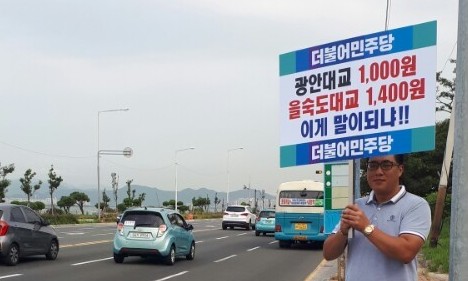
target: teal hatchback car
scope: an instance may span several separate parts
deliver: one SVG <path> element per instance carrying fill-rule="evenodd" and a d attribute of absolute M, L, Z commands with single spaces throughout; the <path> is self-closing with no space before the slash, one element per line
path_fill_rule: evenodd
<path fill-rule="evenodd" d="M 266 209 L 261 211 L 257 217 L 255 235 L 258 236 L 262 233 L 265 235 L 268 233 L 274 233 L 275 231 L 275 210 L 273 209 Z"/>
<path fill-rule="evenodd" d="M 171 209 L 159 208 L 140 207 L 125 211 L 121 216 L 117 226 L 117 230 L 114 237 L 113 246 L 113 255 L 115 263 L 123 263 L 125 257 L 133 256 L 150 257 L 160 257 L 168 265 L 173 265 L 177 257 L 184 257 L 188 260 L 193 260 L 195 256 L 195 239 L 192 232 L 193 226 L 187 223 L 179 213 Z"/>

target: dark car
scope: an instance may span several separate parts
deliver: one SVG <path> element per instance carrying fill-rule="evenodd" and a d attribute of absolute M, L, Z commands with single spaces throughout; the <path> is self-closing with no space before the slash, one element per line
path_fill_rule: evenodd
<path fill-rule="evenodd" d="M 0 203 L 0 257 L 6 265 L 16 265 L 21 257 L 36 255 L 45 255 L 46 259 L 53 260 L 57 258 L 59 250 L 59 242 L 54 228 L 32 209 L 28 207 L 19 205 Z"/>

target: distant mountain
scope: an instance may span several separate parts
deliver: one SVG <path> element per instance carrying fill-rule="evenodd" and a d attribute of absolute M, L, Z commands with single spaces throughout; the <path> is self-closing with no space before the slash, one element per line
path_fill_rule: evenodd
<path fill-rule="evenodd" d="M 162 206 L 164 201 L 168 201 L 175 198 L 175 191 L 164 190 L 159 188 L 139 185 L 132 185 L 131 190 L 135 189 L 135 198 L 140 194 L 145 193 L 145 198 L 144 205 L 151 206 Z M 204 187 L 199 188 L 189 188 L 179 189 L 178 196 L 178 201 L 182 201 L 186 205 L 191 205 L 192 198 L 204 197 L 208 197 L 213 204 L 216 193 L 221 202 L 218 206 L 218 209 L 226 199 L 226 192 L 220 192 Z M 90 204 L 92 206 L 97 203 L 98 192 L 96 188 L 85 187 L 81 188 L 63 184 L 53 194 L 55 200 L 59 199 L 63 196 L 68 196 L 74 191 L 83 192 L 89 196 L 91 201 Z M 27 199 L 25 194 L 20 188 L 19 180 L 12 181 L 12 183 L 8 188 L 6 195 L 7 201 L 16 200 L 26 201 Z M 235 190 L 230 192 L 229 197 L 231 204 L 245 202 L 249 202 L 249 195 L 252 201 L 255 194 L 253 190 Z M 40 189 L 34 193 L 32 200 L 49 200 L 50 196 L 47 182 L 43 183 Z M 118 189 L 118 203 L 122 202 L 123 199 L 127 197 L 127 187 L 125 186 Z M 265 206 L 273 206 L 275 197 L 267 192 L 264 199 L 263 199 Z M 111 199 L 110 205 L 114 207 L 115 203 L 112 188 L 106 188 L 106 193 Z M 259 206 L 263 206 L 260 191 L 257 191 L 257 198 Z M 101 193 L 105 190 L 101 187 Z"/>

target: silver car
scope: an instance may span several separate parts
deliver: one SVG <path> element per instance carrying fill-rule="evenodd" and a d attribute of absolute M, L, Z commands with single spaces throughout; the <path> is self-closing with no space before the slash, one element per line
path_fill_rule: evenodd
<path fill-rule="evenodd" d="M 36 255 L 45 255 L 46 259 L 53 260 L 57 258 L 59 250 L 59 242 L 55 230 L 45 220 L 29 207 L 18 205 L 0 203 L 0 259 L 7 265 L 16 265 L 21 257 Z"/>

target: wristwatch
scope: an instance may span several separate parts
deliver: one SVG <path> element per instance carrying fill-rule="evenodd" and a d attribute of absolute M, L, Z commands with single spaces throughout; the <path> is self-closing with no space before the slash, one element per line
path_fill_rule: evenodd
<path fill-rule="evenodd" d="M 369 224 L 371 225 L 366 226 L 363 231 L 363 234 L 367 237 L 374 231 L 375 227 L 373 224 Z"/>

